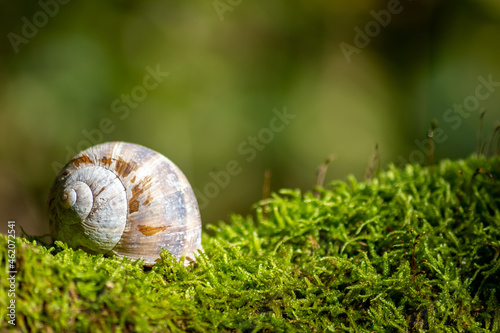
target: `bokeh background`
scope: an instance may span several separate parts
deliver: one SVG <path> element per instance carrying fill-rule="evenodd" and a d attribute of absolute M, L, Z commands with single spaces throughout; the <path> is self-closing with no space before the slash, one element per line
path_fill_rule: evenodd
<path fill-rule="evenodd" d="M 479 115 L 484 109 L 484 143 L 500 119 L 500 86 L 467 115 L 445 122 L 446 111 L 474 94 L 482 76 L 500 83 L 500 2 L 496 0 L 429 0 L 411 1 L 379 0 L 281 1 L 215 0 L 174 2 L 165 0 L 113 1 L 42 0 L 38 1 L 0 1 L 0 232 L 7 231 L 7 220 L 13 219 L 30 234 L 45 234 L 48 229 L 45 213 L 46 198 L 57 169 L 66 163 L 72 153 L 89 146 L 88 132 L 96 142 L 119 140 L 138 143 L 163 153 L 182 169 L 199 195 L 213 180 L 209 173 L 224 170 L 228 161 L 237 160 L 242 169 L 201 209 L 203 223 L 214 223 L 233 212 L 246 214 L 254 203 L 261 198 L 265 170 L 272 170 L 271 190 L 287 187 L 308 190 L 314 186 L 317 167 L 330 154 L 336 155 L 326 175 L 326 182 L 353 174 L 361 180 L 378 143 L 381 169 L 389 163 L 418 162 L 423 150 L 414 140 L 424 141 L 432 120 L 437 119 L 446 139 L 436 146 L 436 158 L 461 158 L 475 152 L 478 144 Z M 294 118 L 249 160 L 237 149 L 269 126 L 276 111 L 286 109 Z M 117 110 L 113 102 L 134 91 L 138 95 L 148 68 L 170 73 L 126 112 Z M 375 17 L 388 8 L 399 10 L 377 31 Z M 359 47 L 347 56 L 341 45 L 356 47 L 356 39 Z M 368 27 L 371 37 L 355 36 Z M 105 118 L 107 132 L 98 132 Z"/>

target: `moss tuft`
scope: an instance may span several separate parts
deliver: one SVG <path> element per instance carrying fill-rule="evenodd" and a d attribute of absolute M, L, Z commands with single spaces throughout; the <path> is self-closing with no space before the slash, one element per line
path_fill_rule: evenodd
<path fill-rule="evenodd" d="M 280 331 L 416 332 L 421 331 L 474 332 L 496 332 L 500 330 L 500 185 L 500 158 L 488 159 L 473 157 L 466 160 L 444 161 L 432 167 L 409 165 L 402 169 L 392 167 L 369 182 L 358 182 L 352 177 L 345 182 L 335 181 L 327 188 L 304 193 L 297 190 L 284 189 L 255 205 L 255 217 L 231 216 L 231 222 L 208 226 L 212 235 L 203 234 L 204 249 L 195 265 L 187 267 L 164 252 L 160 263 L 150 270 L 144 270 L 140 262 L 92 255 L 70 249 L 60 242 L 47 247 L 20 238 L 16 239 L 16 328 L 25 331 L 112 331 L 130 332 L 232 331 L 239 332 Z M 0 288 L 0 327 L 9 328 L 7 315 L 8 289 Z M 7 238 L 3 235 L 0 239 L 1 265 L 6 268 L 8 260 Z M 0 271 L 1 281 L 7 281 L 7 270 Z"/>

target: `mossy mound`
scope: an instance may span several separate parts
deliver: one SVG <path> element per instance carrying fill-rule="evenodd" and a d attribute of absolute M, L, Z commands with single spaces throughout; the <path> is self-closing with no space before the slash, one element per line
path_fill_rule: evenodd
<path fill-rule="evenodd" d="M 500 158 L 487 159 L 473 157 L 460 161 L 444 161 L 432 167 L 409 165 L 402 169 L 392 167 L 368 182 L 358 182 L 352 178 L 345 182 L 334 182 L 326 189 L 303 193 L 297 190 L 283 190 L 255 206 L 255 217 L 232 216 L 231 222 L 208 227 L 213 235 L 203 235 L 204 253 L 199 255 L 197 264 L 187 267 L 177 262 L 167 253 L 162 254 L 162 261 L 151 270 L 144 270 L 139 262 L 95 256 L 69 249 L 62 242 L 48 248 L 23 239 L 16 239 L 16 330 L 31 331 L 204 332 L 223 331 L 246 332 L 279 331 L 323 332 L 327 331 L 372 332 L 438 331 L 455 332 L 498 332 L 500 328 Z M 13 328 L 7 321 L 7 288 L 0 288 L 0 328 Z M 7 237 L 1 236 L 0 240 L 2 268 L 7 266 Z M 3 286 L 8 276 L 3 268 L 0 276 Z"/>

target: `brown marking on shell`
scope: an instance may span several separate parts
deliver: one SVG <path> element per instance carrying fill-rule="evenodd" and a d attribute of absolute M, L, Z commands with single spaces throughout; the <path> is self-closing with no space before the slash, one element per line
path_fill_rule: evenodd
<path fill-rule="evenodd" d="M 137 170 L 137 164 L 133 162 L 128 162 L 120 158 L 119 157 L 116 161 L 115 170 L 118 176 L 123 178 L 127 177 L 130 173 Z"/>
<path fill-rule="evenodd" d="M 103 156 L 101 160 L 101 161 L 105 167 L 106 166 L 109 167 L 112 163 L 112 159 L 106 156 Z"/>
<path fill-rule="evenodd" d="M 129 213 L 133 213 L 138 211 L 139 210 L 139 206 L 140 204 L 138 200 L 134 201 L 129 203 Z"/>
<path fill-rule="evenodd" d="M 72 159 L 70 162 L 76 166 L 77 167 L 78 167 L 83 164 L 92 164 L 92 160 L 86 155 L 82 155 L 82 156 Z"/>
<path fill-rule="evenodd" d="M 66 170 L 59 175 L 60 178 L 64 178 L 68 176 L 70 173 L 70 171 L 68 170 Z"/>
<path fill-rule="evenodd" d="M 143 204 L 145 206 L 149 205 L 153 199 L 149 193 L 148 196 L 146 200 Z"/>
<path fill-rule="evenodd" d="M 131 183 L 135 183 L 136 178 L 135 174 L 134 176 L 131 180 Z"/>
<path fill-rule="evenodd" d="M 132 213 L 137 212 L 139 209 L 140 204 L 139 197 L 147 190 L 151 187 L 151 177 L 145 177 L 143 181 L 133 186 L 131 190 L 132 194 L 131 198 L 129 200 L 129 212 Z M 149 203 L 148 199 L 150 198 L 148 197 L 147 201 L 145 202 Z"/>
<path fill-rule="evenodd" d="M 146 236 L 151 236 L 159 232 L 166 230 L 169 226 L 154 226 L 142 225 L 138 225 L 138 230 Z"/>
<path fill-rule="evenodd" d="M 106 188 L 107 187 L 103 186 L 102 187 L 99 192 L 98 192 L 96 196 L 100 195 Z"/>

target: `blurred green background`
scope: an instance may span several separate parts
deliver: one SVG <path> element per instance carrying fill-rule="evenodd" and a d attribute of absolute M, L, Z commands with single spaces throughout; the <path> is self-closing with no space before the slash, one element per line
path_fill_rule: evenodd
<path fill-rule="evenodd" d="M 361 180 L 374 152 L 375 143 L 379 146 L 382 168 L 390 162 L 420 161 L 423 149 L 415 140 L 424 141 L 432 119 L 437 119 L 446 139 L 437 145 L 436 158 L 460 158 L 476 151 L 480 110 L 488 109 L 484 119 L 484 141 L 500 120 L 500 87 L 481 88 L 482 100 L 473 98 L 480 83 L 478 76 L 500 83 L 500 2 L 496 0 L 460 1 L 382 1 L 368 0 L 292 1 L 288 2 L 233 0 L 171 2 L 163 0 L 95 1 L 42 0 L 26 2 L 0 1 L 0 137 L 0 232 L 7 231 L 7 220 L 13 219 L 30 234 L 44 234 L 48 229 L 45 213 L 46 198 L 57 169 L 66 163 L 71 153 L 87 147 L 91 140 L 98 142 L 118 140 L 138 143 L 163 153 L 181 168 L 199 194 L 204 195 L 207 185 L 214 182 L 209 173 L 225 170 L 228 161 L 237 160 L 242 170 L 219 189 L 201 209 L 203 223 L 213 223 L 233 212 L 245 214 L 261 196 L 265 170 L 272 170 L 271 190 L 283 187 L 309 189 L 314 186 L 316 168 L 330 154 L 336 155 L 326 175 L 326 182 L 353 174 Z M 281 131 L 270 134 L 268 129 L 276 111 L 285 109 L 295 116 Z M 151 91 L 141 88 L 148 69 L 169 73 Z M 255 157 L 242 153 L 259 134 L 266 143 L 258 142 Z M 465 102 L 472 103 L 474 111 L 462 114 L 447 110 Z M 127 107 L 121 98 L 132 93 L 136 96 Z"/>

